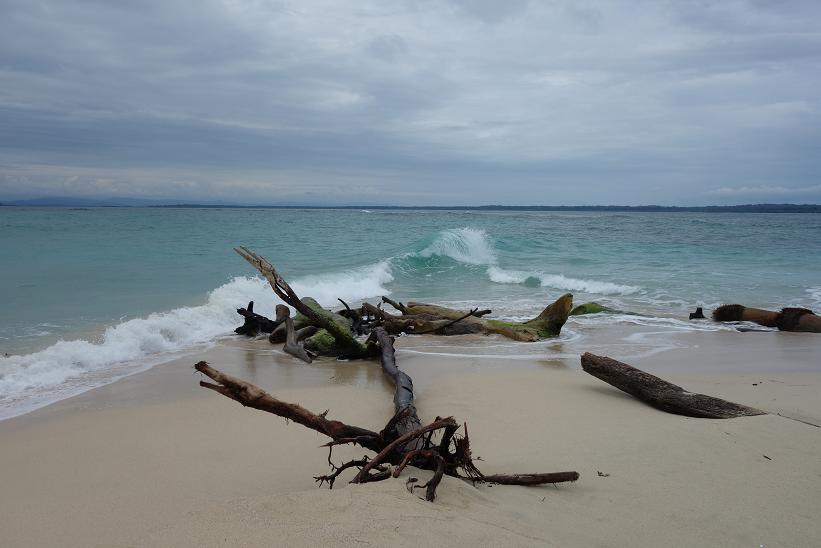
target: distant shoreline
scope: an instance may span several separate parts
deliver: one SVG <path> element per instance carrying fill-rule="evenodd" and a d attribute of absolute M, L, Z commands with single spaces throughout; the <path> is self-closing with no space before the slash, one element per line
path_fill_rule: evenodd
<path fill-rule="evenodd" d="M 632 206 L 610 205 L 606 206 L 590 205 L 568 206 L 516 206 L 494 205 L 470 206 L 461 205 L 443 206 L 349 205 L 326 206 L 318 205 L 248 205 L 226 204 L 138 204 L 118 203 L 114 200 L 91 202 L 38 199 L 0 202 L 0 207 L 43 207 L 66 208 L 142 208 L 165 209 L 293 209 L 316 210 L 350 210 L 463 211 L 519 211 L 586 212 L 685 212 L 712 213 L 821 213 L 821 204 L 760 204 L 697 206 L 668 206 L 648 205 Z"/>

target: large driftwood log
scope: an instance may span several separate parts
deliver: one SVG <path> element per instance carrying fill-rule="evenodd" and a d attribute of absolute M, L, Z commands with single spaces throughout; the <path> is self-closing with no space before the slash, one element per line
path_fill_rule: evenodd
<path fill-rule="evenodd" d="M 400 370 L 396 364 L 393 342 L 389 334 L 381 326 L 372 331 L 371 337 L 378 342 L 380 349 L 380 358 L 383 370 L 388 377 L 393 381 L 395 389 L 394 394 L 394 419 L 390 425 L 394 431 L 389 434 L 393 437 L 398 437 L 415 431 L 422 427 L 415 404 L 415 396 L 412 379 L 405 372 Z M 405 451 L 422 448 L 418 440 L 411 448 L 405 448 Z"/>
<path fill-rule="evenodd" d="M 645 372 L 611 358 L 586 353 L 581 356 L 581 367 L 588 373 L 656 408 L 670 413 L 692 417 L 722 419 L 767 414 L 760 410 L 706 395 L 689 392 L 678 386 Z"/>
<path fill-rule="evenodd" d="M 497 334 L 519 341 L 530 342 L 559 335 L 561 330 L 567 319 L 572 307 L 572 294 L 568 294 L 562 296 L 543 310 L 537 317 L 525 322 L 511 322 L 484 318 L 491 310 L 481 310 L 461 311 L 437 305 L 410 302 L 405 305 L 383 297 L 383 302 L 395 307 L 402 315 L 390 314 L 367 303 L 363 304 L 362 313 L 380 318 L 389 332 L 394 333 L 405 332 L 411 334 L 435 333 L 441 335 L 451 335 L 476 333 Z"/>
<path fill-rule="evenodd" d="M 784 308 L 779 312 L 749 307 L 737 304 L 723 305 L 715 309 L 713 313 L 713 319 L 720 322 L 749 321 L 768 327 L 775 327 L 782 331 L 805 332 L 821 333 L 821 316 L 814 314 L 811 310 L 802 308 Z"/>

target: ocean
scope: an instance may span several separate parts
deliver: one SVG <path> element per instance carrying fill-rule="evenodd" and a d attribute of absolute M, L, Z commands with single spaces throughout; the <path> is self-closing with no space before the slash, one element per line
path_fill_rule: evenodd
<path fill-rule="evenodd" d="M 700 305 L 708 311 L 723 302 L 777 309 L 786 306 L 821 308 L 821 214 L 538 212 L 376 210 L 88 208 L 4 208 L 0 210 L 0 418 L 8 418 L 142 370 L 185 353 L 193 353 L 230 335 L 241 322 L 234 309 L 254 299 L 258 313 L 271 314 L 277 301 L 267 284 L 231 248 L 242 244 L 267 257 L 302 296 L 311 296 L 327 307 L 339 306 L 338 297 L 352 304 L 386 295 L 402 301 L 427 301 L 460 308 L 492 308 L 495 317 L 517 319 L 530 318 L 563 293 L 573 292 L 575 304 L 593 301 L 640 316 L 600 315 L 570 319 L 561 337 L 592 337 L 596 327 L 620 321 L 678 331 L 732 328 L 705 322 L 687 322 L 687 314 Z"/>

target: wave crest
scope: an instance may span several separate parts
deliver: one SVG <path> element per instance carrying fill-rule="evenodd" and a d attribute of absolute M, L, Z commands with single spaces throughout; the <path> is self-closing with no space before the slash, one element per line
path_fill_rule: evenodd
<path fill-rule="evenodd" d="M 468 227 L 444 230 L 426 247 L 415 255 L 426 258 L 436 256 L 445 256 L 462 263 L 473 265 L 495 265 L 498 259 L 492 243 L 487 233 L 483 230 Z"/>

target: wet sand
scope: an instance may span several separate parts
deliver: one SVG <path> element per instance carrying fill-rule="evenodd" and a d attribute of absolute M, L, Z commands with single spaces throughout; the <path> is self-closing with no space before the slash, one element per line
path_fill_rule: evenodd
<path fill-rule="evenodd" d="M 469 545 L 486 546 L 813 546 L 821 544 L 821 427 L 821 388 L 821 337 L 805 334 L 765 333 L 679 333 L 616 325 L 588 330 L 585 337 L 530 345 L 489 338 L 400 338 L 398 364 L 414 378 L 422 419 L 450 415 L 467 422 L 478 466 L 487 473 L 578 470 L 582 478 L 574 484 L 539 487 L 475 486 L 446 477 L 432 505 L 406 491 L 404 477 L 425 478 L 428 473 L 410 469 L 399 479 L 358 487 L 339 482 L 334 490 L 317 489 L 312 477 L 328 472 L 323 436 L 265 413 L 248 409 L 196 385 L 200 377 L 190 367 L 198 359 L 261 386 L 279 398 L 366 428 L 380 429 L 392 412 L 392 388 L 376 363 L 321 361 L 306 366 L 261 341 L 234 340 L 0 424 L 0 546 L 180 546 L 293 545 L 400 546 Z M 728 420 L 693 419 L 660 413 L 579 370 L 577 357 L 584 349 L 622 359 L 688 388 L 757 407 L 774 414 Z M 363 449 L 335 450 L 334 461 L 362 456 Z M 660 352 L 659 339 L 671 342 Z"/>

